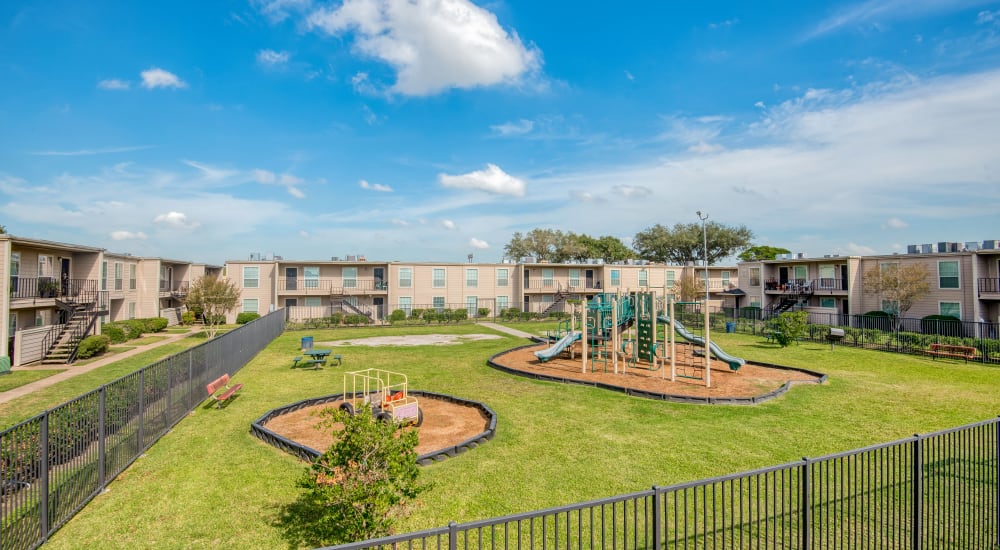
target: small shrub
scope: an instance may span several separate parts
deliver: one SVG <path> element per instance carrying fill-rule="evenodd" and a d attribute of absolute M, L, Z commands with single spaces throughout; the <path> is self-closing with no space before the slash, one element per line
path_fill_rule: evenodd
<path fill-rule="evenodd" d="M 226 319 L 225 315 L 221 314 L 216 314 L 210 316 L 206 318 L 206 324 L 215 325 L 221 325 L 226 323 Z"/>
<path fill-rule="evenodd" d="M 874 329 L 888 332 L 893 330 L 893 325 L 894 317 L 892 314 L 878 310 L 874 310 L 862 314 L 859 319 L 859 326 L 864 329 Z"/>
<path fill-rule="evenodd" d="M 460 308 L 453 311 L 452 316 L 452 320 L 457 321 L 463 321 L 468 319 L 468 310 L 464 308 Z"/>
<path fill-rule="evenodd" d="M 491 311 L 490 308 L 486 307 L 481 307 L 483 308 L 478 308 L 477 312 L 477 316 L 480 317 L 487 317 L 489 316 Z"/>
<path fill-rule="evenodd" d="M 327 319 L 329 324 L 334 327 L 339 326 L 343 323 L 344 319 L 344 314 L 341 312 L 333 312 Z"/>
<path fill-rule="evenodd" d="M 102 333 L 108 336 L 111 343 L 116 344 L 125 343 L 128 339 L 127 333 L 124 328 L 116 323 L 107 323 L 102 328 Z"/>
<path fill-rule="evenodd" d="M 144 321 L 140 319 L 130 319 L 122 322 L 127 333 L 129 339 L 135 339 L 140 337 L 145 333 L 146 325 Z"/>
<path fill-rule="evenodd" d="M 445 308 L 438 314 L 437 320 L 439 323 L 444 322 L 451 322 L 452 318 L 453 311 L 449 308 Z"/>
<path fill-rule="evenodd" d="M 397 323 L 401 322 L 405 320 L 407 316 L 406 311 L 401 309 L 393 310 L 389 317 L 389 321 L 393 323 Z"/>
<path fill-rule="evenodd" d="M 931 315 L 921 318 L 921 332 L 925 334 L 936 334 L 946 336 L 960 336 L 963 334 L 961 321 L 957 317 L 946 315 Z"/>
<path fill-rule="evenodd" d="M 422 315 L 425 310 L 420 308 L 415 308 L 410 311 L 409 319 L 414 321 L 421 320 Z"/>
<path fill-rule="evenodd" d="M 260 318 L 260 314 L 255 312 L 242 312 L 237 315 L 236 323 L 242 325 L 254 320 Z"/>
<path fill-rule="evenodd" d="M 109 336 L 105 334 L 95 335 L 83 339 L 78 346 L 77 357 L 81 359 L 87 359 L 104 353 L 108 350 L 111 340 Z"/>
<path fill-rule="evenodd" d="M 160 332 L 167 328 L 169 322 L 166 318 L 160 317 L 155 317 L 151 318 L 137 319 L 142 322 L 144 326 L 144 333 L 151 333 Z"/>
<path fill-rule="evenodd" d="M 195 323 L 196 317 L 195 313 L 192 311 L 185 311 L 181 317 L 181 323 L 184 325 L 192 325 Z"/>
<path fill-rule="evenodd" d="M 515 307 L 510 307 L 502 311 L 502 317 L 508 321 L 512 321 L 520 319 L 521 312 L 519 308 Z"/>
<path fill-rule="evenodd" d="M 352 325 L 363 325 L 369 323 L 369 319 L 367 316 L 360 314 L 349 314 L 344 316 L 344 320 L 345 324 Z"/>
<path fill-rule="evenodd" d="M 773 326 L 775 330 L 775 339 L 781 347 L 786 347 L 791 343 L 803 337 L 806 333 L 806 329 L 808 318 L 808 312 L 804 311 L 784 312 L 773 320 Z"/>

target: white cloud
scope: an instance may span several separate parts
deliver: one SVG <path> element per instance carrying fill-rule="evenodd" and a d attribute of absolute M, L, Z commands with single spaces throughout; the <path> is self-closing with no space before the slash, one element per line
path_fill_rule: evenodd
<path fill-rule="evenodd" d="M 282 21 L 294 14 L 304 12 L 312 7 L 312 0 L 251 0 L 251 4 L 256 6 L 261 12 L 273 22 L 277 23 Z"/>
<path fill-rule="evenodd" d="M 469 242 L 469 246 L 476 249 L 488 249 L 490 245 L 486 241 L 476 238 L 470 238 Z"/>
<path fill-rule="evenodd" d="M 305 193 L 296 187 L 292 186 L 286 187 L 288 193 L 294 197 L 299 199 L 303 199 L 306 197 Z"/>
<path fill-rule="evenodd" d="M 454 221 L 447 219 L 445 219 L 440 222 L 443 227 L 448 230 L 452 230 L 452 231 L 457 229 L 457 227 Z"/>
<path fill-rule="evenodd" d="M 157 215 L 152 222 L 166 225 L 174 228 L 183 229 L 195 229 L 201 226 L 200 222 L 188 221 L 186 214 L 174 211 L 167 212 L 169 213 Z"/>
<path fill-rule="evenodd" d="M 713 30 L 723 28 L 728 28 L 733 26 L 739 23 L 739 18 L 733 18 L 716 23 L 714 22 L 708 24 L 708 28 Z"/>
<path fill-rule="evenodd" d="M 692 145 L 688 147 L 688 151 L 693 153 L 702 154 L 706 154 L 715 153 L 726 149 L 722 145 L 716 144 L 712 144 L 704 142 L 699 142 L 699 143 Z"/>
<path fill-rule="evenodd" d="M 626 70 L 624 72 L 625 77 L 630 81 L 634 81 L 635 79 L 634 75 L 630 72 L 630 71 Z"/>
<path fill-rule="evenodd" d="M 585 191 L 575 190 L 570 193 L 572 198 L 578 201 L 587 202 L 591 201 L 595 198 L 592 193 Z"/>
<path fill-rule="evenodd" d="M 489 126 L 493 133 L 505 137 L 522 135 L 531 132 L 534 127 L 534 122 L 531 120 L 521 119 L 516 122 L 507 122 L 502 124 Z"/>
<path fill-rule="evenodd" d="M 271 184 L 277 182 L 277 176 L 272 172 L 266 170 L 258 169 L 254 169 L 253 172 L 254 179 L 259 183 L 264 184 Z"/>
<path fill-rule="evenodd" d="M 872 255 L 876 253 L 875 249 L 871 247 L 851 242 L 843 247 L 843 251 L 851 255 Z"/>
<path fill-rule="evenodd" d="M 298 177 L 288 174 L 283 174 L 280 176 L 279 183 L 283 185 L 289 186 L 304 183 L 304 180 Z"/>
<path fill-rule="evenodd" d="M 204 163 L 188 160 L 182 160 L 183 163 L 200 171 L 204 180 L 211 182 L 218 182 L 226 180 L 235 176 L 239 173 L 237 170 L 217 168 Z"/>
<path fill-rule="evenodd" d="M 977 16 L 976 23 L 982 25 L 996 22 L 1000 22 L 1000 10 L 994 11 L 985 10 L 978 13 Z"/>
<path fill-rule="evenodd" d="M 502 28 L 494 14 L 467 0 L 420 0 L 405 2 L 390 0 L 346 0 L 337 7 L 321 7 L 307 17 L 307 25 L 331 35 L 340 35 L 350 31 L 354 33 L 354 50 L 384 62 L 396 69 L 397 79 L 391 91 L 406 95 L 428 95 L 452 88 L 469 88 L 519 82 L 526 76 L 537 72 L 541 64 L 541 54 L 537 49 L 525 46 L 517 35 Z"/>
<path fill-rule="evenodd" d="M 466 174 L 456 175 L 439 174 L 439 182 L 445 187 L 469 189 L 476 189 L 495 194 L 508 195 L 520 197 L 525 195 L 526 186 L 524 180 L 511 176 L 495 165 L 490 163 L 485 170 L 474 171 Z"/>
<path fill-rule="evenodd" d="M 972 6 L 992 3 L 988 0 L 867 0 L 844 5 L 836 12 L 822 21 L 806 34 L 805 39 L 814 38 L 846 28 L 857 28 L 881 30 L 885 22 L 929 16 L 962 10 Z"/>
<path fill-rule="evenodd" d="M 644 198 L 652 195 L 653 193 L 652 189 L 643 186 L 623 185 L 615 185 L 613 190 L 626 198 Z"/>
<path fill-rule="evenodd" d="M 356 93 L 367 95 L 374 95 L 378 93 L 378 89 L 371 81 L 368 72 L 360 71 L 351 77 L 351 84 Z"/>
<path fill-rule="evenodd" d="M 256 59 L 259 64 L 266 66 L 273 67 L 286 64 L 290 58 L 290 54 L 285 51 L 277 51 L 269 49 L 265 49 L 258 51 Z"/>
<path fill-rule="evenodd" d="M 97 86 L 99 89 L 121 91 L 130 89 L 130 83 L 119 79 L 106 79 L 98 82 Z"/>
<path fill-rule="evenodd" d="M 126 240 L 143 240 L 147 239 L 147 235 L 142 232 L 133 232 L 121 230 L 111 232 L 110 236 L 113 240 L 117 241 Z"/>
<path fill-rule="evenodd" d="M 359 185 L 362 189 L 371 190 L 379 192 L 391 193 L 393 190 L 390 186 L 382 184 L 376 183 L 370 183 L 365 180 L 360 180 Z"/>
<path fill-rule="evenodd" d="M 164 88 L 173 88 L 178 89 L 187 87 L 187 84 L 174 74 L 159 68 L 153 67 L 149 69 L 141 72 L 142 86 L 147 89 Z"/>
<path fill-rule="evenodd" d="M 408 221 L 396 218 L 396 219 L 389 220 L 391 224 L 396 226 L 405 227 L 411 225 Z"/>
<path fill-rule="evenodd" d="M 885 227 L 896 229 L 904 229 L 910 226 L 909 224 L 898 218 L 894 217 L 890 218 L 886 221 Z"/>
<path fill-rule="evenodd" d="M 304 192 L 296 186 L 306 182 L 303 179 L 290 174 L 277 174 L 268 170 L 258 169 L 251 170 L 253 180 L 261 184 L 270 185 L 274 184 L 284 186 L 289 194 L 298 199 L 304 199 L 306 196 Z"/>

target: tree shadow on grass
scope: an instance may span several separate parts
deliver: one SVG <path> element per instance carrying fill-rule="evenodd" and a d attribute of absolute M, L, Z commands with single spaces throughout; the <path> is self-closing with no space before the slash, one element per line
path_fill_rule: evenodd
<path fill-rule="evenodd" d="M 296 500 L 281 506 L 272 521 L 272 526 L 278 529 L 288 544 L 290 548 L 315 548 L 339 543 L 343 536 L 338 537 L 336 530 L 333 530 L 324 511 L 322 504 L 318 502 L 307 493 L 303 493 Z"/>

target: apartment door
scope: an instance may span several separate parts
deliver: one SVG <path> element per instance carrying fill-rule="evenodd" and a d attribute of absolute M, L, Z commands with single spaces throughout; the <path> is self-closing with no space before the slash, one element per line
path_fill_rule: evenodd
<path fill-rule="evenodd" d="M 525 270 L 524 268 L 522 288 L 526 289 L 530 288 L 529 281 L 529 269 L 526 268 Z M 527 296 L 526 299 L 527 301 Z"/>
<path fill-rule="evenodd" d="M 373 269 L 374 286 L 376 290 L 385 290 L 385 277 L 384 268 L 377 267 Z"/>
<path fill-rule="evenodd" d="M 20 257 L 20 252 L 11 252 L 10 269 L 10 277 L 11 282 L 10 287 L 12 296 L 17 296 L 19 279 Z"/>
<path fill-rule="evenodd" d="M 789 267 L 779 267 L 779 284 L 783 285 L 788 283 L 789 277 Z"/>
<path fill-rule="evenodd" d="M 293 267 L 287 267 L 285 274 L 285 290 L 297 290 L 297 268 Z"/>
<path fill-rule="evenodd" d="M 60 270 L 61 292 L 62 295 L 70 295 L 70 282 L 71 260 L 68 258 L 60 258 Z"/>
<path fill-rule="evenodd" d="M 529 296 L 524 296 L 524 306 L 522 311 L 527 312 L 529 311 Z"/>
<path fill-rule="evenodd" d="M 591 268 L 587 270 L 585 270 L 585 274 L 586 288 L 594 288 L 594 272 Z"/>
<path fill-rule="evenodd" d="M 380 296 L 378 297 L 373 297 L 373 304 L 377 320 L 378 319 L 384 319 L 384 298 Z M 382 268 L 376 268 L 376 271 L 380 270 Z"/>
<path fill-rule="evenodd" d="M 848 265 L 841 265 L 841 290 L 848 290 Z M 845 302 L 846 305 L 846 299 Z"/>

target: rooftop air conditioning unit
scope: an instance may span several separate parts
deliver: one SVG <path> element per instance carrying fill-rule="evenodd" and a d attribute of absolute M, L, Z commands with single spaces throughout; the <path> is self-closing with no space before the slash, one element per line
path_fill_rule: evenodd
<path fill-rule="evenodd" d="M 331 261 L 338 262 L 336 261 L 340 261 L 340 258 L 336 256 L 332 256 L 334 257 L 331 257 Z"/>
<path fill-rule="evenodd" d="M 927 243 L 928 244 L 921 244 L 920 247 L 920 253 L 927 254 L 929 254 L 933 252 L 933 247 L 931 244 Z"/>
<path fill-rule="evenodd" d="M 807 258 L 807 254 L 801 252 L 796 254 L 796 258 L 799 259 L 803 259 Z"/>
<path fill-rule="evenodd" d="M 985 250 L 993 250 L 1000 249 L 1000 240 L 984 240 L 981 247 Z"/>
<path fill-rule="evenodd" d="M 965 242 L 964 245 L 965 250 L 970 251 L 974 251 L 979 250 L 980 246 L 979 247 L 979 242 L 973 241 L 969 242 Z"/>
<path fill-rule="evenodd" d="M 346 257 L 346 261 L 350 262 L 354 262 L 357 261 L 357 256 L 355 255 L 347 255 Z"/>
<path fill-rule="evenodd" d="M 960 248 L 959 243 L 951 242 L 938 242 L 937 245 L 937 252 L 939 253 L 958 252 Z"/>
<path fill-rule="evenodd" d="M 917 245 L 907 245 L 907 254 L 915 254 L 919 253 L 919 246 Z"/>

